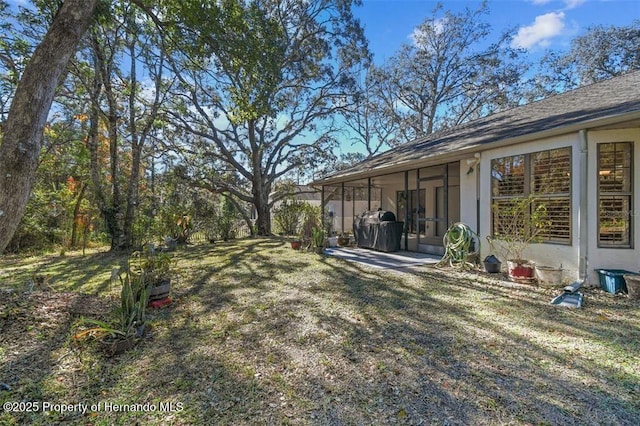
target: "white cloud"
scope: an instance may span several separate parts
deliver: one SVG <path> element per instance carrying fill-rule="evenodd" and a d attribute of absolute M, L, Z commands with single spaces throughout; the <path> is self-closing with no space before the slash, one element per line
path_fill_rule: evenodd
<path fill-rule="evenodd" d="M 573 9 L 585 3 L 587 1 L 585 0 L 564 0 L 565 8 L 565 10 Z"/>
<path fill-rule="evenodd" d="M 587 1 L 585 0 L 564 0 L 561 2 L 565 5 L 564 6 L 563 10 L 566 10 L 573 9 L 585 3 Z M 531 0 L 534 5 L 540 6 L 548 4 L 554 1 L 555 0 Z"/>
<path fill-rule="evenodd" d="M 534 23 L 528 26 L 521 27 L 518 31 L 511 44 L 512 47 L 529 49 L 533 47 L 547 47 L 550 43 L 550 39 L 561 34 L 565 27 L 564 21 L 565 17 L 564 12 L 553 12 L 542 15 L 536 17 Z"/>
<path fill-rule="evenodd" d="M 413 32 L 408 36 L 414 46 L 425 47 L 425 42 L 426 34 L 425 29 L 425 25 L 432 27 L 433 32 L 437 35 L 441 34 L 444 30 L 447 23 L 446 18 L 437 19 L 429 24 L 423 24 L 415 28 Z"/>

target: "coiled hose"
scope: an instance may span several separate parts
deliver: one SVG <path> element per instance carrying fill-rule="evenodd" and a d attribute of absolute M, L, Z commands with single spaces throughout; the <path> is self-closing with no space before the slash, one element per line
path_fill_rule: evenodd
<path fill-rule="evenodd" d="M 452 267 L 457 266 L 463 268 L 475 268 L 477 260 L 473 262 L 470 261 L 475 255 L 476 259 L 480 249 L 480 245 L 478 235 L 467 225 L 461 222 L 458 222 L 451 225 L 445 234 L 443 238 L 445 253 L 443 257 L 435 266 L 442 267 L 448 265 Z"/>

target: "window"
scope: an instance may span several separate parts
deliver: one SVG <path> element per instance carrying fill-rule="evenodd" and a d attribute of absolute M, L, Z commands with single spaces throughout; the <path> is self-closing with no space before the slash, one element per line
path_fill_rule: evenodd
<path fill-rule="evenodd" d="M 605 247 L 632 248 L 632 243 L 631 215 L 632 197 L 633 144 L 629 142 L 598 144 L 598 247 Z"/>
<path fill-rule="evenodd" d="M 544 206 L 545 212 L 545 220 L 550 224 L 539 235 L 542 241 L 566 244 L 571 244 L 571 147 L 563 148 L 501 158 L 492 160 L 492 205 L 497 207 L 493 209 L 493 235 L 499 235 L 501 231 L 498 227 L 504 217 L 520 199 L 531 196 L 536 200 L 530 208 L 537 211 L 539 206 Z M 527 221 L 523 219 L 521 226 L 527 226 Z"/>

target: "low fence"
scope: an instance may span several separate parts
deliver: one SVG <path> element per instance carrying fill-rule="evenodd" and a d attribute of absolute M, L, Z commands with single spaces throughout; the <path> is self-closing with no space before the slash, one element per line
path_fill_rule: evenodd
<path fill-rule="evenodd" d="M 218 233 L 212 230 L 201 229 L 192 233 L 189 238 L 189 242 L 194 243 L 202 243 L 209 242 L 210 238 L 217 240 L 221 239 Z M 240 222 L 234 227 L 232 234 L 236 238 L 242 238 L 247 237 L 251 235 L 251 231 L 248 225 L 244 222 Z"/>

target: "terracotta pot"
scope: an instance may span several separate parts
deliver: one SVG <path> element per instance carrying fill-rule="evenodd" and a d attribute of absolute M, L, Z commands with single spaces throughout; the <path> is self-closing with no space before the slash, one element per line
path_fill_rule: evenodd
<path fill-rule="evenodd" d="M 524 260 L 508 260 L 507 262 L 509 279 L 514 282 L 523 283 L 533 283 L 536 281 L 535 272 L 535 262 Z"/>
<path fill-rule="evenodd" d="M 300 250 L 302 243 L 301 241 L 291 241 L 290 244 L 291 244 L 291 248 L 295 250 Z"/>

